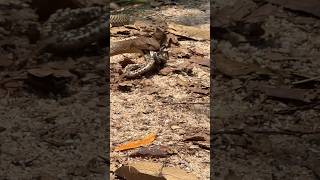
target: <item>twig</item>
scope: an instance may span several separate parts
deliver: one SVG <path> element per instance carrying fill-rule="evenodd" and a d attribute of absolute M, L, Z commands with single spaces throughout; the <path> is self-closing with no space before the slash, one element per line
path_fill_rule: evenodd
<path fill-rule="evenodd" d="M 300 84 L 312 81 L 319 80 L 320 78 L 320 76 L 315 76 L 317 77 L 314 77 L 302 80 L 298 81 L 296 81 L 292 83 L 293 85 Z"/>
<path fill-rule="evenodd" d="M 171 105 L 182 104 L 210 104 L 210 102 L 161 102 L 167 105 Z"/>
<path fill-rule="evenodd" d="M 281 130 L 247 130 L 236 129 L 232 130 L 223 130 L 215 131 L 211 134 L 215 135 L 224 134 L 238 135 L 254 133 L 255 134 L 262 134 L 279 135 L 291 135 L 296 136 L 309 135 L 320 134 L 320 131 L 296 131 L 285 129 Z"/>

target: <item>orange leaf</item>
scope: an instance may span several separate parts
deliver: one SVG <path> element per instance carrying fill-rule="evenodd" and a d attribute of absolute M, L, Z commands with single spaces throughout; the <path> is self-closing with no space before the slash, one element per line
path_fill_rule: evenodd
<path fill-rule="evenodd" d="M 127 143 L 120 145 L 115 148 L 115 151 L 120 151 L 136 148 L 141 146 L 145 146 L 152 143 L 155 140 L 156 136 L 155 134 L 151 133 L 152 134 L 148 134 L 145 138 L 139 140 L 133 141 L 131 141 Z"/>

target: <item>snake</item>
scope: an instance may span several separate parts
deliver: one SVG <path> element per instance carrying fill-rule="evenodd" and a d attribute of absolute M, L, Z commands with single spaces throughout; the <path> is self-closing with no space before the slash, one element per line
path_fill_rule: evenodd
<path fill-rule="evenodd" d="M 127 65 L 124 70 L 124 76 L 127 78 L 136 78 L 142 76 L 167 60 L 168 54 L 154 38 L 145 38 L 141 41 L 143 37 L 141 37 L 113 42 L 109 41 L 109 28 L 112 27 L 122 26 L 133 22 L 132 18 L 126 14 L 110 14 L 108 8 L 104 7 L 84 7 L 86 8 L 70 9 L 71 8 L 64 9 L 60 9 L 50 16 L 46 22 L 45 22 L 41 32 L 41 39 L 39 42 L 39 51 L 42 52 L 65 53 L 63 52 L 77 51 L 87 46 L 100 40 L 103 40 L 110 43 L 109 49 L 110 56 L 126 53 L 142 53 L 146 62 L 144 65 L 132 64 Z M 149 45 L 153 43 L 153 47 Z M 148 41 L 153 41 L 149 43 Z"/>

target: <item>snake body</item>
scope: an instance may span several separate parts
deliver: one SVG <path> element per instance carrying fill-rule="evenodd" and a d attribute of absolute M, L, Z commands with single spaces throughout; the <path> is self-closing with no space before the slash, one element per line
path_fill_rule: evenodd
<path fill-rule="evenodd" d="M 109 36 L 109 28 L 112 27 L 125 25 L 132 22 L 128 15 L 122 14 L 112 15 L 108 16 L 109 12 L 107 8 L 103 7 L 86 7 L 88 8 L 72 9 L 67 9 L 59 10 L 55 13 L 51 15 L 44 25 L 42 32 L 41 31 L 40 51 L 61 52 L 76 51 L 100 40 L 108 42 Z M 151 47 L 146 45 L 145 50 L 143 45 L 136 43 L 139 42 L 139 38 L 134 38 L 110 43 L 110 56 L 126 53 L 143 53 L 147 64 L 143 65 L 128 65 L 125 69 L 124 76 L 130 78 L 134 78 L 140 76 L 154 68 L 158 61 L 164 57 L 166 57 L 157 53 L 152 52 L 160 50 L 160 45 Z M 145 40 L 148 45 L 148 39 L 144 39 Z"/>

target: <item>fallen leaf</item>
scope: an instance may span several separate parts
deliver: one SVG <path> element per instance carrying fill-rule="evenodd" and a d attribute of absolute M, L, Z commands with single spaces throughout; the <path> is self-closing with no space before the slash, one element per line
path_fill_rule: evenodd
<path fill-rule="evenodd" d="M 172 130 L 181 129 L 181 127 L 176 125 L 172 125 L 171 128 Z"/>
<path fill-rule="evenodd" d="M 319 7 L 320 5 L 320 1 L 318 0 L 307 0 L 303 1 L 299 0 L 267 0 L 267 2 L 274 4 L 279 5 L 286 8 L 297 11 L 300 11 L 311 14 L 315 16 L 320 17 L 320 11 Z"/>
<path fill-rule="evenodd" d="M 210 150 L 210 142 L 193 142 L 194 145 L 197 145 L 201 148 L 206 150 Z"/>
<path fill-rule="evenodd" d="M 190 87 L 189 90 L 194 93 L 198 94 L 207 95 L 210 93 L 210 89 L 206 89 L 195 87 Z"/>
<path fill-rule="evenodd" d="M 180 36 L 185 37 L 196 40 L 210 40 L 210 29 L 205 29 L 196 27 L 181 25 L 182 24 L 169 23 L 168 26 L 168 32 L 169 32 L 176 35 Z"/>
<path fill-rule="evenodd" d="M 275 6 L 271 4 L 266 4 L 256 9 L 248 16 L 244 18 L 244 21 L 247 23 L 258 23 L 263 21 L 271 15 L 276 11 L 278 7 Z"/>
<path fill-rule="evenodd" d="M 54 69 L 46 67 L 40 67 L 42 68 L 37 68 L 28 70 L 28 77 L 25 81 L 25 82 L 28 86 L 30 88 L 34 91 L 39 93 L 43 95 L 50 93 L 57 94 L 68 94 L 69 92 L 68 83 L 72 81 L 72 80 L 75 76 L 67 70 L 58 69 Z"/>
<path fill-rule="evenodd" d="M 23 82 L 21 81 L 11 81 L 4 84 L 5 89 L 6 88 L 18 88 L 23 87 Z"/>
<path fill-rule="evenodd" d="M 212 27 L 227 27 L 232 25 L 240 21 L 247 16 L 254 10 L 258 7 L 257 6 L 254 2 L 246 0 L 239 0 L 232 6 L 227 6 L 216 12 L 212 17 L 214 17 L 211 24 Z"/>
<path fill-rule="evenodd" d="M 203 66 L 210 67 L 210 59 L 209 58 L 195 57 L 196 58 L 191 58 L 190 61 L 199 65 Z"/>
<path fill-rule="evenodd" d="M 319 99 L 320 93 L 320 91 L 317 89 L 303 89 L 284 87 L 274 87 L 267 85 L 262 84 L 260 83 L 252 82 L 248 84 L 249 89 L 254 90 L 258 90 L 263 92 L 268 96 L 277 98 L 286 99 L 296 100 L 304 102 L 310 102 L 314 100 Z"/>
<path fill-rule="evenodd" d="M 75 76 L 67 70 L 60 69 L 56 69 L 45 67 L 41 68 L 37 68 L 28 70 L 28 73 L 31 75 L 41 78 L 43 78 L 51 75 L 58 78 L 71 78 Z"/>
<path fill-rule="evenodd" d="M 126 81 L 125 82 L 119 83 L 118 86 L 118 90 L 122 91 L 123 92 L 130 92 L 133 86 L 132 82 Z"/>
<path fill-rule="evenodd" d="M 222 53 L 218 53 L 215 55 L 216 59 L 216 66 L 217 70 L 218 70 L 225 75 L 232 77 L 238 76 L 245 75 L 252 73 L 266 74 L 267 75 L 271 74 L 271 73 L 268 69 L 262 68 L 259 66 L 255 64 L 248 64 L 232 60 L 228 58 L 223 54 Z"/>
<path fill-rule="evenodd" d="M 161 158 L 169 156 L 169 155 L 173 153 L 171 153 L 169 148 L 165 146 L 155 146 L 151 147 L 145 147 L 141 148 L 136 152 L 133 153 L 128 156 L 132 157 L 152 157 Z"/>
<path fill-rule="evenodd" d="M 282 88 L 281 88 L 277 88 L 265 86 L 260 88 L 266 93 L 266 95 L 279 98 L 288 99 L 297 100 L 305 102 L 312 102 L 310 101 L 316 98 L 316 93 L 314 93 L 314 94 L 307 90 L 303 89 Z"/>
<path fill-rule="evenodd" d="M 204 136 L 198 135 L 193 136 L 187 137 L 183 140 L 186 141 L 206 141 L 206 138 Z"/>
<path fill-rule="evenodd" d="M 132 162 L 128 163 L 128 165 L 118 168 L 115 172 L 116 175 L 123 178 L 127 180 L 138 180 L 136 179 L 143 180 L 198 180 L 198 178 L 194 175 L 190 173 L 188 173 L 183 170 L 179 168 L 173 167 L 163 167 L 163 164 L 144 161 L 139 161 L 141 162 Z"/>
<path fill-rule="evenodd" d="M 185 137 L 184 140 L 186 142 L 192 142 L 193 144 L 198 146 L 203 149 L 210 150 L 210 136 L 208 134 L 204 133 L 197 133 L 199 134 L 195 134 L 191 136 Z"/>
<path fill-rule="evenodd" d="M 173 72 L 175 70 L 171 67 L 167 66 L 167 67 L 162 68 L 159 72 L 160 75 L 164 75 L 165 76 Z"/>
<path fill-rule="evenodd" d="M 115 151 L 121 151 L 135 148 L 148 145 L 152 143 L 155 140 L 156 136 L 156 135 L 152 133 L 150 134 L 149 134 L 144 138 L 140 140 L 132 141 L 129 142 L 118 146 L 115 149 Z"/>

